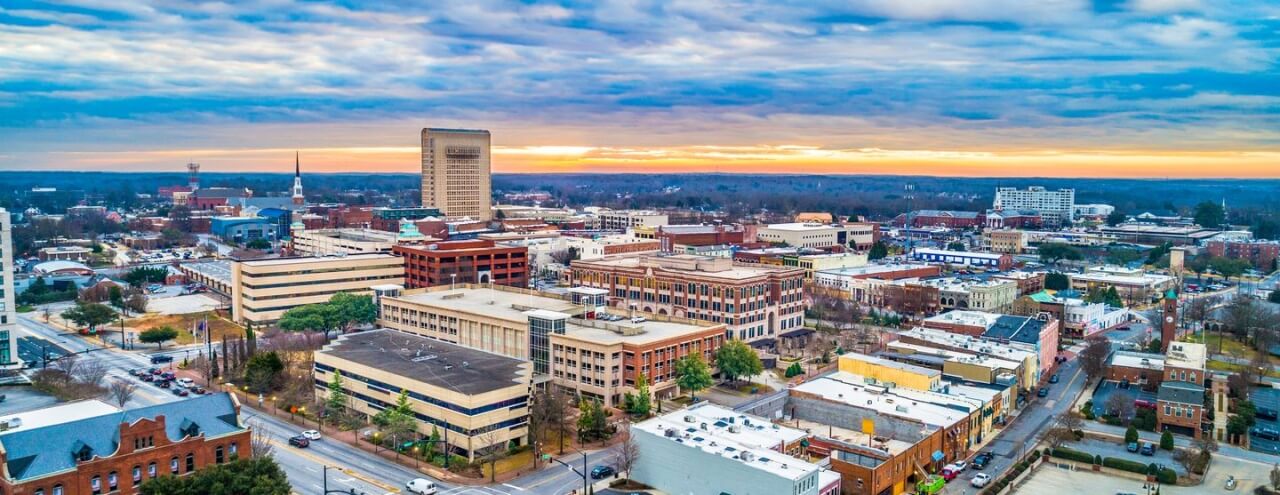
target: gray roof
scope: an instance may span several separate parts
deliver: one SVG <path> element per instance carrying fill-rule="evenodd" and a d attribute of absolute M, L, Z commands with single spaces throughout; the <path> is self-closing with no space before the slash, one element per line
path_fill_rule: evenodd
<path fill-rule="evenodd" d="M 439 387 L 470 395 L 490 392 L 523 383 L 529 373 L 523 369 L 525 361 L 399 331 L 381 329 L 344 335 L 323 348 L 320 353 L 374 368 Z"/>
<path fill-rule="evenodd" d="M 959 218 L 974 219 L 978 217 L 979 212 L 973 211 L 945 210 L 927 210 L 918 210 L 915 214 L 915 216 L 929 217 L 950 217 Z"/>
<path fill-rule="evenodd" d="M 1176 382 L 1166 381 L 1161 384 L 1158 391 L 1158 400 L 1164 402 L 1169 402 L 1196 405 L 1203 405 L 1205 389 L 1198 385 L 1182 382 Z"/>
<path fill-rule="evenodd" d="M 1012 341 L 1035 345 L 1039 345 L 1040 333 L 1045 323 L 1033 317 L 1002 315 L 997 319 L 995 324 L 984 333 L 982 337 Z"/>
<path fill-rule="evenodd" d="M 256 207 L 262 209 L 271 208 L 284 209 L 286 210 L 294 208 L 293 200 L 291 197 L 279 196 L 277 197 L 253 197 L 241 198 L 239 201 L 242 207 Z"/>
<path fill-rule="evenodd" d="M 0 443 L 5 451 L 9 475 L 16 481 L 43 476 L 76 468 L 76 463 L 71 452 L 87 447 L 97 456 L 109 456 L 116 452 L 119 442 L 120 424 L 165 416 L 165 431 L 168 439 L 175 442 L 187 437 L 181 431 L 184 424 L 195 424 L 205 437 L 216 437 L 247 429 L 239 424 L 234 404 L 227 393 L 216 393 L 158 405 L 122 411 L 26 430 L 19 430 L 0 435 Z"/>

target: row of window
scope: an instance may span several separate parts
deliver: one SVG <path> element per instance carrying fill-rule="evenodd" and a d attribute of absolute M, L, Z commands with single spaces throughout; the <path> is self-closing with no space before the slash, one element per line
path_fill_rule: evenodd
<path fill-rule="evenodd" d="M 471 416 L 482 414 L 491 411 L 504 408 L 524 407 L 527 403 L 527 397 L 524 396 L 505 400 L 475 408 L 469 408 L 431 397 L 409 390 L 408 396 L 423 402 Z M 370 387 L 386 393 L 398 393 L 403 387 L 396 387 L 386 383 L 350 372 L 344 371 L 342 377 L 365 383 Z M 331 373 L 335 370 L 332 366 L 319 363 L 314 363 L 315 369 L 319 371 Z"/>
<path fill-rule="evenodd" d="M 119 476 L 117 471 L 110 471 L 105 478 L 105 485 L 103 475 L 95 475 L 90 478 L 90 488 L 93 495 L 115 492 L 119 490 Z M 188 452 L 183 459 L 177 456 L 171 457 L 169 464 L 169 474 L 176 475 L 190 473 L 196 470 L 194 453 Z M 224 463 L 228 457 L 235 458 L 238 454 L 238 443 L 232 442 L 226 446 L 227 450 L 221 445 L 215 446 L 215 463 L 220 464 Z M 133 488 L 141 485 L 144 478 L 142 464 L 137 464 L 131 470 L 131 480 Z M 155 478 L 159 475 L 157 462 L 147 463 L 146 470 L 146 478 Z M 64 486 L 56 483 L 50 490 L 50 495 L 64 495 Z M 45 495 L 45 489 L 41 487 L 32 491 L 33 495 Z M 153 441 L 140 442 L 135 438 L 135 444 L 147 443 L 153 445 Z"/>

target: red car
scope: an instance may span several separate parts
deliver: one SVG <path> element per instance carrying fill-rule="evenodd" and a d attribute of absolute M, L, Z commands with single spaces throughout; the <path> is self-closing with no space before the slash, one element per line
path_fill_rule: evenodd
<path fill-rule="evenodd" d="M 954 479 L 958 476 L 959 472 L 958 470 L 953 470 L 948 467 L 941 470 L 941 476 L 948 482 Z"/>

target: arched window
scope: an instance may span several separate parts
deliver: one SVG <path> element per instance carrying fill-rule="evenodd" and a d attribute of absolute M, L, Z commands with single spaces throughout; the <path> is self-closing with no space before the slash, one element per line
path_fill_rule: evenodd
<path fill-rule="evenodd" d="M 233 459 L 237 457 L 238 453 L 238 447 L 237 443 L 233 442 L 229 444 L 229 454 Z"/>
<path fill-rule="evenodd" d="M 137 486 L 141 484 L 142 478 L 142 469 L 140 465 L 135 465 L 132 469 L 132 474 L 133 486 Z"/>
<path fill-rule="evenodd" d="M 148 464 L 148 469 L 147 473 L 149 478 L 155 478 L 157 475 L 157 462 L 152 462 Z"/>
<path fill-rule="evenodd" d="M 52 495 L 64 495 L 64 492 L 63 487 L 61 484 L 57 484 L 53 486 L 52 491 Z"/>
<path fill-rule="evenodd" d="M 96 475 L 91 478 L 91 489 L 93 494 L 97 495 L 102 493 L 101 476 Z"/>
<path fill-rule="evenodd" d="M 36 489 L 33 493 L 33 495 L 44 495 L 44 491 L 41 487 L 41 489 Z"/>
<path fill-rule="evenodd" d="M 171 458 L 170 465 L 170 469 L 172 474 L 178 474 L 179 470 L 179 458 L 175 456 Z"/>
<path fill-rule="evenodd" d="M 115 471 L 111 471 L 108 476 L 108 485 L 109 491 L 114 491 L 118 489 L 118 473 Z"/>

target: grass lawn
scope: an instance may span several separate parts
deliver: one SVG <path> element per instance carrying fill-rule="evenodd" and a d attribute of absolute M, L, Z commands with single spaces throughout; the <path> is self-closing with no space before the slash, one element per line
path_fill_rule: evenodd
<path fill-rule="evenodd" d="M 767 394 L 773 392 L 773 388 L 765 384 L 757 383 L 751 383 L 743 381 L 745 382 L 733 383 L 725 383 L 720 385 L 719 388 L 736 392 L 740 394 L 751 394 L 755 389 L 755 393 L 762 394 Z"/>
<path fill-rule="evenodd" d="M 203 320 L 207 314 L 212 333 L 212 341 L 219 342 L 224 334 L 230 337 L 239 337 L 244 335 L 244 328 L 230 321 L 219 317 L 212 312 L 174 315 L 149 314 L 126 321 L 126 325 L 138 332 L 162 326 L 170 326 L 178 331 L 178 336 L 174 342 L 178 344 L 189 344 L 194 342 L 194 337 L 191 331 L 196 321 Z"/>
<path fill-rule="evenodd" d="M 532 449 L 525 449 L 513 455 L 500 458 L 493 464 L 498 474 L 503 474 L 527 467 L 532 468 L 533 457 L 533 453 Z M 490 476 L 490 466 L 488 462 L 485 462 L 482 467 L 482 474 L 487 480 Z"/>
<path fill-rule="evenodd" d="M 1245 369 L 1246 365 L 1214 360 L 1209 360 L 1206 364 L 1207 369 L 1216 371 L 1233 372 L 1231 373 L 1239 372 Z M 1273 370 L 1268 370 L 1266 376 L 1276 377 L 1280 375 Z"/>
<path fill-rule="evenodd" d="M 30 305 L 20 305 L 14 310 L 18 313 L 25 313 L 34 312 L 35 308 Z"/>

